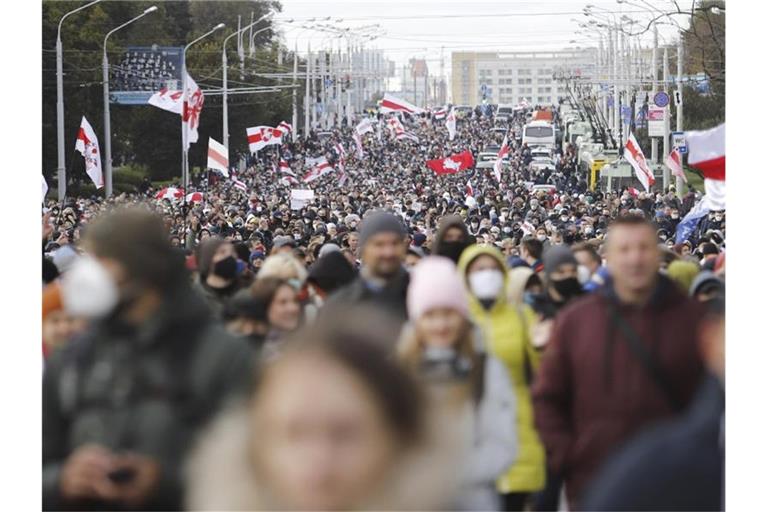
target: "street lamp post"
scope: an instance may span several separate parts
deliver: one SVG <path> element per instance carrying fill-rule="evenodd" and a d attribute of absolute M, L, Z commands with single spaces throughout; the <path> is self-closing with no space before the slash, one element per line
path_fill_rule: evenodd
<path fill-rule="evenodd" d="M 182 178 L 185 196 L 185 204 L 189 180 L 188 157 L 188 131 L 185 122 L 185 112 L 187 101 L 187 89 L 186 78 L 187 74 L 186 67 L 186 52 L 191 46 L 225 26 L 225 23 L 220 23 L 212 29 L 186 45 L 183 49 L 182 56 L 182 67 L 181 71 L 182 83 L 182 109 L 181 118 L 182 140 Z"/>
<path fill-rule="evenodd" d="M 104 123 L 105 162 L 106 172 L 105 197 L 111 197 L 113 193 L 113 169 L 112 164 L 111 141 L 110 105 L 109 96 L 109 66 L 107 52 L 107 40 L 112 34 L 138 20 L 148 14 L 156 11 L 158 7 L 152 6 L 139 15 L 117 27 L 106 34 L 103 44 L 103 60 L 102 64 L 103 78 Z"/>
<path fill-rule="evenodd" d="M 63 61 L 61 35 L 61 29 L 63 21 L 69 16 L 93 5 L 100 2 L 102 0 L 94 0 L 94 1 L 82 6 L 67 13 L 61 18 L 58 25 L 56 45 L 56 66 L 57 88 L 57 164 L 58 186 L 58 201 L 63 202 L 66 195 L 66 170 L 64 140 L 64 111 L 63 88 Z"/>
<path fill-rule="evenodd" d="M 225 38 L 223 43 L 222 58 L 222 76 L 223 86 L 222 97 L 223 104 L 222 125 L 222 143 L 228 150 L 228 141 L 229 137 L 228 128 L 228 76 L 227 71 L 228 63 L 226 50 L 228 41 L 235 36 L 239 36 L 247 30 L 252 28 L 256 24 L 273 15 L 275 11 L 270 12 L 248 25 L 234 32 Z"/>

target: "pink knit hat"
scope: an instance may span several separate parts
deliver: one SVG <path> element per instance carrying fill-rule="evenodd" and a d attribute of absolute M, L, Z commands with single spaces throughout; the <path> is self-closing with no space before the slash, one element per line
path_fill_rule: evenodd
<path fill-rule="evenodd" d="M 450 259 L 440 256 L 430 256 L 422 259 L 411 271 L 407 297 L 408 312 L 410 320 L 416 320 L 429 310 L 442 307 L 452 308 L 460 313 L 465 317 L 469 318 L 468 302 L 465 289 L 455 265 Z"/>

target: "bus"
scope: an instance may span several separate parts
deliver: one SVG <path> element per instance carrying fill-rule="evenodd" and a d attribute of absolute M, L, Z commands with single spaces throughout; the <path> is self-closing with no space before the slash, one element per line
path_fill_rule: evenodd
<path fill-rule="evenodd" d="M 528 145 L 528 147 L 537 146 L 544 146 L 554 148 L 556 145 L 556 139 L 554 127 L 551 123 L 544 121 L 532 121 L 525 125 L 523 131 L 522 143 Z"/>

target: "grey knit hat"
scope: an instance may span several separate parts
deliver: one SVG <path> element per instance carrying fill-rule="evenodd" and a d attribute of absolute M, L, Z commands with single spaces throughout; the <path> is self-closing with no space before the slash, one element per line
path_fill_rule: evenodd
<path fill-rule="evenodd" d="M 578 265 L 578 262 L 570 249 L 566 246 L 562 245 L 552 246 L 543 254 L 544 273 L 547 280 L 550 278 L 551 273 L 555 271 L 559 265 L 568 264 Z"/>
<path fill-rule="evenodd" d="M 360 238 L 359 242 L 361 247 L 365 245 L 369 237 L 382 233 L 391 232 L 405 238 L 406 231 L 403 223 L 395 215 L 381 211 L 370 214 L 364 218 L 360 230 Z"/>

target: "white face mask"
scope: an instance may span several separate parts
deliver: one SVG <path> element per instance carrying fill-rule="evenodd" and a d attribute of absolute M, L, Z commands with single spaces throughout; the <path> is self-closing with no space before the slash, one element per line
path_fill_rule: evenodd
<path fill-rule="evenodd" d="M 469 282 L 471 290 L 478 299 L 492 299 L 497 298 L 503 287 L 504 281 L 503 275 L 499 270 L 490 269 L 474 272 L 469 275 Z"/>
<path fill-rule="evenodd" d="M 85 255 L 79 258 L 69 271 L 64 274 L 61 279 L 61 287 L 62 299 L 65 309 L 69 314 L 94 319 L 103 317 L 111 312 L 117 306 L 119 299 L 119 291 L 113 278 L 103 265 L 93 257 Z"/>
<path fill-rule="evenodd" d="M 578 279 L 580 284 L 584 285 L 589 281 L 591 277 L 591 273 L 587 267 L 583 265 L 578 265 L 577 270 Z"/>
<path fill-rule="evenodd" d="M 542 242 L 546 241 L 547 240 L 547 236 L 545 235 L 537 235 L 537 239 Z"/>

